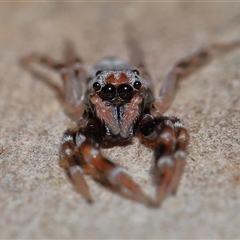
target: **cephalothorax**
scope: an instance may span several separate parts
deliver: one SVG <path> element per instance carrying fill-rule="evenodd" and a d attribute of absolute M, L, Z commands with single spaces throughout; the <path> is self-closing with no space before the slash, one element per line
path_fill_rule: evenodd
<path fill-rule="evenodd" d="M 147 81 L 140 76 L 138 71 L 134 70 L 129 68 L 130 69 L 108 70 L 98 71 L 95 77 L 89 82 L 86 93 L 85 93 L 83 102 L 87 108 L 89 112 L 93 113 L 103 123 L 105 132 L 105 138 L 108 138 L 112 140 L 118 139 L 120 141 L 129 140 L 129 138 L 133 136 L 139 116 L 145 111 L 146 112 L 150 110 L 154 101 L 154 97 L 151 90 L 148 85 Z M 107 62 L 107 59 L 102 60 Z"/>
<path fill-rule="evenodd" d="M 152 91 L 152 81 L 143 59 L 143 54 L 135 39 L 128 38 L 131 65 L 116 57 L 107 57 L 100 60 L 90 72 L 86 74 L 82 59 L 76 55 L 72 45 L 68 43 L 65 54 L 65 64 L 60 64 L 47 57 L 36 54 L 31 55 L 23 59 L 24 66 L 30 67 L 30 63 L 35 62 L 40 63 L 58 71 L 62 76 L 65 101 L 64 105 L 65 111 L 77 121 L 76 127 L 67 129 L 63 136 L 60 151 L 60 166 L 64 168 L 69 178 L 77 190 L 88 202 L 92 202 L 89 189 L 84 177 L 84 173 L 92 175 L 96 180 L 123 195 L 152 206 L 159 206 L 167 194 L 176 192 L 184 168 L 189 140 L 189 133 L 180 119 L 176 117 L 167 117 L 163 115 L 173 100 L 178 81 L 210 60 L 215 51 L 230 50 L 239 45 L 239 41 L 228 44 L 214 44 L 201 49 L 194 54 L 177 62 L 166 78 L 156 98 Z M 124 169 L 102 156 L 100 146 L 129 142 L 134 136 L 138 136 L 154 144 L 154 173 L 154 181 L 156 185 L 156 196 L 151 198 L 145 194 Z"/>

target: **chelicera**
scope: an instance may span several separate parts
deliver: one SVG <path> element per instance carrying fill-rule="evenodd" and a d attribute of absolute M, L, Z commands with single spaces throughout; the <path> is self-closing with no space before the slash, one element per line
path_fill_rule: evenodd
<path fill-rule="evenodd" d="M 177 190 L 181 176 L 184 170 L 189 142 L 189 133 L 182 121 L 177 117 L 164 116 L 164 112 L 168 109 L 174 97 L 179 80 L 188 75 L 209 61 L 215 51 L 221 51 L 230 50 L 239 45 L 239 41 L 228 44 L 213 44 L 200 50 L 176 63 L 164 81 L 158 95 L 155 98 L 152 90 L 153 82 L 145 64 L 142 50 L 133 38 L 128 38 L 131 65 L 116 57 L 106 57 L 100 60 L 87 75 L 83 61 L 76 53 L 72 45 L 67 43 L 65 54 L 65 64 L 59 63 L 45 56 L 33 54 L 23 59 L 22 63 L 30 70 L 34 69 L 31 63 L 39 63 L 59 72 L 62 78 L 65 101 L 64 107 L 67 113 L 77 120 L 76 126 L 68 129 L 64 132 L 60 148 L 59 161 L 60 165 L 65 171 L 78 192 L 89 202 L 93 202 L 84 174 L 90 174 L 98 181 L 121 194 L 150 206 L 159 206 L 168 194 L 174 194 Z M 126 171 L 121 166 L 102 156 L 100 148 L 104 146 L 128 143 L 135 136 L 144 139 L 154 145 L 154 182 L 156 186 L 156 195 L 152 197 L 147 196 Z"/>

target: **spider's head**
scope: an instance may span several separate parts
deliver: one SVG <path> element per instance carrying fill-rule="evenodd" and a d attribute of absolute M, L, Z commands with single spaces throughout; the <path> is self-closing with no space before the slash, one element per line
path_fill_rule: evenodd
<path fill-rule="evenodd" d="M 98 71 L 95 78 L 90 81 L 88 87 L 88 94 L 86 95 L 86 103 L 89 98 L 90 111 L 101 120 L 106 131 L 106 136 L 119 136 L 123 139 L 128 139 L 135 134 L 134 133 L 135 125 L 145 107 L 150 105 L 153 101 L 153 96 L 150 89 L 149 89 L 147 81 L 140 77 L 137 70 L 126 69 L 122 70 L 108 70 Z"/>
<path fill-rule="evenodd" d="M 89 86 L 93 92 L 97 93 L 102 100 L 110 103 L 114 105 L 122 105 L 130 102 L 135 93 L 139 91 L 143 88 L 147 88 L 147 82 L 139 76 L 139 72 L 136 70 L 104 70 L 96 72 L 96 77 L 91 81 Z"/>

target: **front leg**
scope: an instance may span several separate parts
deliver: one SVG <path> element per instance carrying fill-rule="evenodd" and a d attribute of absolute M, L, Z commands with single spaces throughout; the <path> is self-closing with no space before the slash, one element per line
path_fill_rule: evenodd
<path fill-rule="evenodd" d="M 91 198 L 88 186 L 85 180 L 83 175 L 84 173 L 84 167 L 81 160 L 81 157 L 76 149 L 76 144 L 75 140 L 77 131 L 77 128 L 74 128 L 66 130 L 62 138 L 62 143 L 60 147 L 60 150 L 59 157 L 60 155 L 59 164 L 62 168 L 64 168 L 69 178 L 76 190 L 78 192 L 85 198 L 87 202 L 92 203 L 92 198 Z"/>
<path fill-rule="evenodd" d="M 84 160 L 89 166 L 91 166 L 104 178 L 113 186 L 120 190 L 119 192 L 126 196 L 134 199 L 147 205 L 152 205 L 152 201 L 145 195 L 141 189 L 131 178 L 122 167 L 119 166 L 102 156 L 99 147 L 103 139 L 102 132 L 102 127 L 100 121 L 95 118 L 91 118 L 87 123 L 85 127 L 81 127 L 78 131 L 76 135 L 76 145 Z"/>
<path fill-rule="evenodd" d="M 177 191 L 177 188 L 182 174 L 184 169 L 187 152 L 187 148 L 189 143 L 189 134 L 187 130 L 184 126 L 182 122 L 176 117 L 162 117 L 154 118 L 152 115 L 146 114 L 142 119 L 139 126 L 139 130 L 144 137 L 154 142 L 155 144 L 154 157 L 155 155 L 155 180 L 154 178 L 157 189 L 156 192 L 156 204 L 160 205 L 164 198 L 169 192 L 173 194 Z"/>

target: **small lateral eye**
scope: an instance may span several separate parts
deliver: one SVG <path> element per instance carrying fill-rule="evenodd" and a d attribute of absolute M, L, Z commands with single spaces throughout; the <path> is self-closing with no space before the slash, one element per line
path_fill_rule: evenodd
<path fill-rule="evenodd" d="M 133 85 L 134 88 L 138 90 L 139 89 L 140 89 L 142 84 L 141 83 L 140 81 L 135 81 Z"/>
<path fill-rule="evenodd" d="M 134 69 L 133 72 L 138 75 L 140 75 L 139 71 L 136 69 Z"/>
<path fill-rule="evenodd" d="M 99 76 L 97 75 L 101 74 L 102 70 L 98 70 L 95 75 L 95 76 Z"/>
<path fill-rule="evenodd" d="M 93 87 L 95 91 L 99 91 L 101 88 L 101 86 L 98 82 L 94 82 L 93 85 Z"/>

